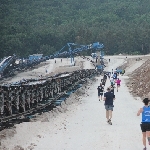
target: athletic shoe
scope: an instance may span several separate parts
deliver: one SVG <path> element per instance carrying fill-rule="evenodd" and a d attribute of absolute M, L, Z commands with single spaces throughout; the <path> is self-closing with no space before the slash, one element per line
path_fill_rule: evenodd
<path fill-rule="evenodd" d="M 106 122 L 111 125 L 112 125 L 112 123 L 110 119 Z"/>
<path fill-rule="evenodd" d="M 146 146 L 144 149 L 143 147 L 143 150 L 147 150 Z"/>
<path fill-rule="evenodd" d="M 109 122 L 110 125 L 112 125 L 111 119 Z"/>
<path fill-rule="evenodd" d="M 108 122 L 106 123 L 109 123 L 110 119 L 106 121 Z"/>

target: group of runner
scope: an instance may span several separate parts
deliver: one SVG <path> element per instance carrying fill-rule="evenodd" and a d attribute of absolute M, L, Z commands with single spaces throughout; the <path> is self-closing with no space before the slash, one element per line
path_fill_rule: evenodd
<path fill-rule="evenodd" d="M 104 91 L 105 83 L 106 85 L 107 75 L 105 73 L 102 80 L 101 78 L 101 83 L 100 84 L 97 88 L 98 92 L 98 95 L 99 101 L 102 100 Z"/>
<path fill-rule="evenodd" d="M 113 107 L 114 107 L 113 103 L 115 99 L 114 88 L 115 88 L 115 84 L 117 84 L 117 93 L 118 91 L 119 86 L 120 88 L 120 83 L 121 81 L 118 77 L 117 79 L 118 74 L 117 71 L 114 71 L 114 73 L 112 68 L 112 72 L 108 72 L 104 74 L 103 79 L 101 79 L 101 82 L 97 89 L 98 91 L 98 95 L 99 101 L 103 100 L 105 101 L 104 105 L 105 105 L 106 112 L 107 124 L 108 122 L 111 126 L 112 124 L 112 115 Z M 108 87 L 106 92 L 105 93 L 104 89 L 107 79 L 111 80 L 110 81 L 110 86 Z M 103 97 L 104 94 L 104 99 Z"/>
<path fill-rule="evenodd" d="M 117 86 L 117 93 L 120 86 L 121 81 L 118 77 L 119 73 L 117 73 L 117 68 L 113 74 L 113 68 L 112 71 L 112 76 L 110 72 L 109 74 L 110 74 L 109 78 L 110 76 L 110 81 L 111 87 L 115 88 L 113 87 L 115 87 L 115 82 Z"/>
<path fill-rule="evenodd" d="M 105 101 L 104 106 L 105 104 L 106 113 L 107 123 L 111 125 L 112 125 L 112 113 L 114 105 L 113 103 L 115 99 L 115 95 L 114 91 L 115 85 L 116 83 L 117 89 L 117 93 L 120 86 L 121 81 L 118 77 L 118 74 L 115 69 L 114 73 L 112 68 L 112 72 L 107 73 L 109 74 L 104 74 L 103 79 L 101 79 L 101 82 L 97 89 L 98 91 L 98 95 L 99 101 L 102 100 L 104 100 Z M 144 147 L 143 150 L 147 150 L 146 145 L 146 138 L 150 146 L 150 100 L 148 98 L 144 98 L 143 102 L 144 104 L 145 105 L 141 108 L 139 110 L 137 114 L 138 117 L 141 113 L 142 115 L 142 120 L 140 125 L 141 127 L 143 138 L 143 143 Z M 106 93 L 104 89 L 107 80 L 109 77 L 110 82 L 110 86 L 108 87 Z M 104 98 L 103 96 L 104 94 Z"/>
<path fill-rule="evenodd" d="M 103 100 L 103 95 L 105 91 L 104 90 L 105 85 L 108 78 L 109 78 L 110 82 L 110 86 L 109 87 L 112 93 L 114 94 L 115 83 L 117 86 L 117 93 L 120 86 L 121 81 L 118 77 L 117 79 L 118 75 L 119 74 L 115 71 L 114 73 L 112 68 L 112 73 L 110 72 L 105 73 L 103 77 L 103 79 L 101 79 L 101 81 L 100 85 L 97 87 L 98 93 L 99 102 L 101 100 Z"/>

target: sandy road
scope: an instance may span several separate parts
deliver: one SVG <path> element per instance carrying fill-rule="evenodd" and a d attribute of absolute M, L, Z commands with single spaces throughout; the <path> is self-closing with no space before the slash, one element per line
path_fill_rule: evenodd
<path fill-rule="evenodd" d="M 19 145 L 25 149 L 25 150 L 29 150 L 31 147 L 35 150 L 141 150 L 143 146 L 141 140 L 140 121 L 140 117 L 136 117 L 137 110 L 142 106 L 142 102 L 134 99 L 130 94 L 125 84 L 126 76 L 121 76 L 120 79 L 122 80 L 121 87 L 118 92 L 115 91 L 116 99 L 114 105 L 113 120 L 112 118 L 113 125 L 111 126 L 106 123 L 104 104 L 104 102 L 99 102 L 97 96 L 97 87 L 100 82 L 100 77 L 98 77 L 98 81 L 90 86 L 88 93 L 89 96 L 82 97 L 80 103 L 72 105 L 65 113 L 60 114 L 50 122 L 43 122 L 25 123 L 18 125 L 16 129 L 17 133 L 11 139 L 7 139 L 2 142 L 8 149 L 13 150 L 15 145 Z M 118 66 L 124 62 L 124 59 L 118 59 L 114 58 L 106 69 L 107 70 L 111 71 L 112 67 L 114 69 Z M 105 89 L 109 85 L 109 81 L 107 81 Z"/>
<path fill-rule="evenodd" d="M 140 121 L 140 118 L 136 117 L 136 113 L 138 108 L 143 104 L 139 101 L 135 101 L 133 97 L 129 93 L 124 80 L 128 77 L 120 77 L 122 81 L 121 87 L 118 93 L 115 90 L 116 96 L 116 100 L 115 104 L 113 117 L 112 122 L 113 120 L 113 125 L 111 126 L 106 123 L 104 106 L 104 102 L 99 102 L 97 98 L 97 93 L 96 89 L 99 82 L 100 82 L 100 77 L 98 83 L 93 84 L 89 92 L 89 97 L 82 98 L 83 104 L 79 106 L 75 113 L 67 117 L 66 129 L 61 129 L 63 130 L 57 132 L 57 135 L 52 136 L 47 133 L 46 138 L 43 138 L 35 148 L 35 150 L 45 149 L 50 150 L 52 149 L 57 150 L 97 150 L 109 150 L 107 149 L 116 150 L 138 150 L 142 149 L 141 138 L 141 134 L 139 125 Z M 120 64 L 125 60 L 117 60 L 113 59 L 110 66 L 106 69 L 111 70 L 113 66 L 114 70 L 120 62 Z M 106 87 L 110 84 L 108 80 Z"/>

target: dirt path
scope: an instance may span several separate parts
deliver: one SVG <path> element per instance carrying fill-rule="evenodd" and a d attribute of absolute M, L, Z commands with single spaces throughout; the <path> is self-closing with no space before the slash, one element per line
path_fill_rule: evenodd
<path fill-rule="evenodd" d="M 97 98 L 97 93 L 96 89 L 98 84 L 96 82 L 89 91 L 89 97 L 82 98 L 83 104 L 79 106 L 75 113 L 67 117 L 66 129 L 62 129 L 57 132 L 56 136 L 52 135 L 46 134 L 46 138 L 43 138 L 40 143 L 39 146 L 35 147 L 35 150 L 44 149 L 53 149 L 57 150 L 61 149 L 70 150 L 86 150 L 84 149 L 91 150 L 91 149 L 100 150 L 98 149 L 106 150 L 110 149 L 115 150 L 120 150 L 118 149 L 124 150 L 128 149 L 129 150 L 137 150 L 142 148 L 141 144 L 136 144 L 141 143 L 139 121 L 140 123 L 140 119 L 136 115 L 137 109 L 140 107 L 141 103 L 140 101 L 136 102 L 129 93 L 124 80 L 127 77 L 121 77 L 122 81 L 122 85 L 120 91 L 116 95 L 116 100 L 115 104 L 113 122 L 113 126 L 109 126 L 106 122 L 105 116 L 105 112 L 103 102 L 99 102 Z M 113 59 L 111 63 L 111 67 L 108 68 L 109 71 L 113 66 L 114 70 L 120 62 L 124 60 L 117 60 Z M 58 141 L 56 146 L 55 140 Z M 49 138 L 51 142 L 52 141 L 49 145 Z M 109 85 L 109 82 L 106 83 Z M 100 78 L 99 81 L 100 83 Z"/>
<path fill-rule="evenodd" d="M 104 104 L 104 102 L 99 102 L 97 96 L 97 86 L 99 85 L 101 77 L 97 77 L 98 81 L 90 85 L 86 95 L 80 98 L 80 101 L 69 106 L 68 106 L 66 111 L 54 117 L 48 122 L 35 122 L 23 123 L 16 126 L 16 130 L 17 134 L 14 135 L 14 137 L 2 141 L 2 145 L 11 150 L 19 150 L 19 146 L 27 150 L 31 149 L 36 150 L 138 150 L 142 149 L 141 135 L 140 126 L 140 117 L 136 117 L 137 110 L 141 107 L 142 103 L 140 100 L 135 100 L 130 94 L 126 85 L 125 84 L 125 80 L 129 77 L 125 76 L 121 76 L 120 79 L 122 80 L 121 87 L 118 92 L 115 91 L 116 99 L 114 105 L 113 120 L 112 118 L 113 125 L 111 126 L 106 123 Z M 110 63 L 106 70 L 110 71 L 120 65 L 124 62 L 124 58 L 120 59 L 112 58 Z M 107 81 L 105 89 L 109 85 L 109 81 Z M 49 113 L 45 115 L 50 115 Z"/>

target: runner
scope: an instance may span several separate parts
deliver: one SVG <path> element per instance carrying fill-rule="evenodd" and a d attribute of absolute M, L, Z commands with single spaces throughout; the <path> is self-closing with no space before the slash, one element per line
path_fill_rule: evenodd
<path fill-rule="evenodd" d="M 125 68 L 123 71 L 123 76 L 125 73 Z"/>
<path fill-rule="evenodd" d="M 46 71 L 45 69 L 46 73 L 48 72 L 46 68 Z"/>
<path fill-rule="evenodd" d="M 117 79 L 117 72 L 114 72 L 113 77 L 116 82 Z"/>
<path fill-rule="evenodd" d="M 123 69 L 120 73 L 120 75 L 122 75 L 123 77 L 124 71 Z"/>
<path fill-rule="evenodd" d="M 110 80 L 111 87 L 112 86 L 116 85 L 115 84 L 115 80 L 114 82 L 113 76 Z"/>
<path fill-rule="evenodd" d="M 113 73 L 113 68 L 112 70 L 112 75 Z"/>
<path fill-rule="evenodd" d="M 144 105 L 142 109 L 141 107 L 137 114 L 137 116 L 140 116 L 141 112 L 142 114 L 142 121 L 140 127 L 141 125 L 141 128 L 143 136 L 143 143 L 144 147 L 143 150 L 147 150 L 146 145 L 146 136 L 149 144 L 150 146 L 150 106 L 148 105 L 150 101 L 148 98 L 145 98 L 143 101 Z"/>
<path fill-rule="evenodd" d="M 112 93 L 111 92 L 110 88 L 107 88 L 107 92 L 105 94 L 104 92 L 104 97 L 105 105 L 104 103 L 106 111 L 107 124 L 108 122 L 111 126 L 112 125 L 111 118 L 112 120 L 112 116 L 113 106 L 114 108 L 113 102 L 115 99 L 115 95 Z"/>
<path fill-rule="evenodd" d="M 103 91 L 104 93 L 104 88 L 101 82 L 97 89 L 98 91 L 98 97 L 100 102 L 100 97 L 102 101 Z"/>
<path fill-rule="evenodd" d="M 112 93 L 114 94 L 114 90 L 115 86 L 113 85 L 110 86 L 111 92 Z"/>
<path fill-rule="evenodd" d="M 106 83 L 104 79 L 101 79 L 102 85 L 105 86 L 105 82 Z"/>
<path fill-rule="evenodd" d="M 118 93 L 118 89 L 120 86 L 121 80 L 119 78 L 116 80 L 117 87 L 117 91 Z"/>
<path fill-rule="evenodd" d="M 108 72 L 108 77 L 110 80 L 111 74 L 111 72 Z"/>
<path fill-rule="evenodd" d="M 104 80 L 107 80 L 107 74 L 105 72 L 103 79 L 104 77 Z"/>

